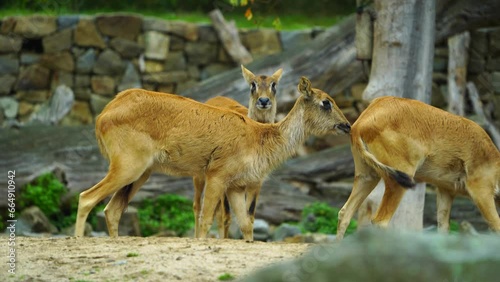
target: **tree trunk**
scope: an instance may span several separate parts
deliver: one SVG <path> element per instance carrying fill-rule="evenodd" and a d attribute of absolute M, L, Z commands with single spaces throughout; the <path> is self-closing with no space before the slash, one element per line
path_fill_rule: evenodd
<path fill-rule="evenodd" d="M 448 111 L 461 116 L 465 116 L 465 99 L 467 75 L 467 68 L 470 37 L 469 32 L 464 32 L 451 37 L 448 40 L 449 53 L 448 66 L 448 90 L 449 102 Z"/>
<path fill-rule="evenodd" d="M 431 92 L 434 45 L 435 10 L 434 1 L 405 0 L 379 0 L 374 2 L 377 15 L 374 27 L 374 51 L 369 83 L 363 94 L 365 99 L 370 100 L 380 96 L 396 96 L 417 99 L 429 104 Z M 413 190 L 407 190 L 391 222 L 391 226 L 402 229 L 422 230 L 423 224 L 423 215 L 425 195 L 425 184 L 421 183 Z M 368 214 L 368 218 L 378 207 L 385 189 L 382 181 L 381 181 L 360 208 L 360 214 Z M 366 224 L 362 218 L 361 226 Z"/>

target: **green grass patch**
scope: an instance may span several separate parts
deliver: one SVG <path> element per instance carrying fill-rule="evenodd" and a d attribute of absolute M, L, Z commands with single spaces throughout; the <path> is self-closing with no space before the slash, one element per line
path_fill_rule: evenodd
<path fill-rule="evenodd" d="M 130 253 L 129 253 L 125 256 L 128 257 L 137 257 L 140 255 L 137 253 L 132 252 Z"/>
<path fill-rule="evenodd" d="M 220 281 L 230 281 L 235 279 L 235 278 L 232 274 L 228 273 L 225 273 L 223 274 L 218 277 L 219 282 Z"/>
<path fill-rule="evenodd" d="M 138 209 L 141 232 L 143 236 L 150 236 L 163 231 L 167 230 L 176 232 L 177 235 L 181 236 L 194 227 L 194 217 L 192 209 L 192 201 L 184 197 L 173 194 L 165 194 L 156 197 L 153 199 L 146 199 L 142 201 Z"/>
<path fill-rule="evenodd" d="M 321 233 L 328 234 L 336 234 L 338 223 L 338 215 L 339 209 L 330 206 L 329 204 L 321 202 L 316 202 L 305 206 L 302 212 L 301 221 L 299 225 L 301 229 L 305 232 Z M 346 234 L 351 234 L 355 232 L 357 227 L 357 221 L 353 220 L 352 219 L 346 231 Z"/>

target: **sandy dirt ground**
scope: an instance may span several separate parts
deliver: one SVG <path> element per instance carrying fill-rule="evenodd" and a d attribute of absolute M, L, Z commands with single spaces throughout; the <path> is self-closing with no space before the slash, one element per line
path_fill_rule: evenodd
<path fill-rule="evenodd" d="M 16 275 L 9 274 L 5 263 L 2 263 L 0 281 L 138 281 L 219 281 L 219 277 L 226 273 L 233 275 L 236 279 L 241 278 L 259 268 L 278 262 L 294 258 L 306 252 L 310 244 L 300 244 L 269 242 L 260 242 L 248 243 L 238 240 L 199 239 L 166 237 L 151 237 L 147 238 L 131 237 L 120 237 L 116 239 L 104 238 L 91 238 L 77 239 L 73 237 L 63 238 L 38 238 L 16 237 Z M 2 236 L 2 253 L 8 252 L 6 238 Z M 7 256 L 2 256 L 5 261 Z"/>

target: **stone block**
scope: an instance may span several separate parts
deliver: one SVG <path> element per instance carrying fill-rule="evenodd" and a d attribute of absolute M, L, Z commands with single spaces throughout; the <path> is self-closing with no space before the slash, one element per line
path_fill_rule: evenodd
<path fill-rule="evenodd" d="M 98 28 L 101 33 L 108 36 L 115 37 L 119 37 L 131 40 L 135 40 L 141 31 L 143 25 L 143 21 L 142 17 L 130 14 L 112 14 L 108 15 L 104 15 L 96 17 L 95 21 Z"/>
<path fill-rule="evenodd" d="M 159 32 L 153 31 L 149 31 L 144 34 L 143 38 L 144 46 L 144 51 L 145 57 L 149 59 L 162 60 L 166 59 L 169 49 L 169 37 Z"/>
<path fill-rule="evenodd" d="M 15 96 L 17 100 L 22 101 L 33 103 L 41 103 L 47 101 L 50 97 L 50 92 L 47 90 L 32 90 L 30 91 L 17 91 Z"/>
<path fill-rule="evenodd" d="M 209 43 L 201 42 L 187 42 L 185 47 L 185 51 L 187 56 L 187 61 L 192 64 L 205 65 L 215 62 L 217 57 L 218 51 L 217 45 Z"/>
<path fill-rule="evenodd" d="M 20 63 L 23 65 L 29 65 L 37 63 L 40 61 L 41 55 L 32 53 L 24 53 L 24 51 L 21 55 L 20 59 Z"/>
<path fill-rule="evenodd" d="M 50 16 L 38 15 L 29 16 L 17 17 L 15 26 L 13 32 L 26 38 L 40 38 L 44 36 L 48 35 L 56 31 L 57 29 L 56 17 Z"/>
<path fill-rule="evenodd" d="M 49 69 L 38 64 L 34 64 L 27 67 L 22 70 L 21 71 L 17 81 L 15 89 L 18 90 L 42 90 L 49 89 L 50 83 L 50 71 Z"/>
<path fill-rule="evenodd" d="M 93 72 L 97 74 L 112 75 L 122 75 L 125 69 L 125 65 L 120 56 L 115 52 L 110 49 L 107 49 L 100 53 L 97 59 L 93 68 Z"/>
<path fill-rule="evenodd" d="M 3 114 L 3 116 L 9 119 L 12 119 L 16 117 L 18 113 L 19 105 L 18 101 L 12 97 L 0 97 L 0 108 Z"/>
<path fill-rule="evenodd" d="M 72 54 L 68 51 L 63 51 L 65 52 L 55 53 L 46 53 L 42 55 L 40 59 L 40 63 L 41 65 L 53 70 L 59 70 L 71 72 L 75 69 L 75 65 L 74 60 Z"/>
<path fill-rule="evenodd" d="M 172 71 L 170 72 L 166 72 L 147 74 L 143 75 L 143 82 L 147 83 L 156 84 L 163 85 L 161 84 L 178 83 L 183 82 L 189 79 L 186 71 Z"/>
<path fill-rule="evenodd" d="M 59 15 L 57 18 L 57 22 L 58 28 L 59 30 L 68 28 L 73 27 L 77 25 L 80 19 L 80 16 L 78 15 Z"/>
<path fill-rule="evenodd" d="M 119 85 L 118 86 L 118 92 L 122 91 L 126 89 L 135 88 L 140 88 L 142 87 L 141 80 L 139 73 L 133 63 L 128 62 L 127 65 L 124 75 Z"/>
<path fill-rule="evenodd" d="M 143 52 L 144 48 L 138 43 L 137 42 L 122 38 L 116 37 L 118 38 L 113 38 L 109 43 L 111 47 L 123 57 L 126 58 L 135 58 L 137 57 Z"/>
<path fill-rule="evenodd" d="M 112 77 L 108 76 L 93 76 L 91 79 L 91 88 L 94 93 L 104 95 L 113 96 L 115 93 L 115 89 L 116 85 L 114 80 Z"/>
<path fill-rule="evenodd" d="M 0 56 L 0 75 L 11 74 L 17 74 L 19 71 L 19 59 L 12 55 L 4 55 Z"/>
<path fill-rule="evenodd" d="M 72 46 L 72 29 L 68 28 L 55 33 L 51 35 L 47 36 L 42 39 L 42 43 L 43 47 L 45 53 L 54 53 L 66 50 L 69 50 Z"/>
<path fill-rule="evenodd" d="M 53 73 L 51 89 L 54 89 L 60 85 L 65 85 L 70 88 L 73 88 L 74 84 L 74 76 L 72 72 L 58 71 L 57 71 Z"/>
<path fill-rule="evenodd" d="M 94 67 L 96 59 L 96 54 L 95 50 L 91 48 L 84 52 L 83 55 L 79 56 L 76 62 L 76 72 L 78 73 L 82 73 L 87 74 L 91 72 Z"/>
<path fill-rule="evenodd" d="M 74 32 L 74 40 L 76 45 L 86 47 L 94 47 L 102 49 L 106 48 L 106 44 L 97 29 L 93 21 L 86 19 L 81 19 L 78 24 Z"/>
<path fill-rule="evenodd" d="M 90 94 L 90 105 L 94 116 L 96 116 L 101 113 L 104 108 L 112 99 L 111 97 L 108 97 L 96 94 Z"/>
<path fill-rule="evenodd" d="M 224 64 L 211 64 L 202 69 L 200 78 L 202 79 L 200 80 L 204 80 L 211 77 L 229 70 L 233 69 L 236 66 Z"/>
<path fill-rule="evenodd" d="M 184 70 L 186 69 L 186 60 L 183 52 L 179 52 L 178 51 L 174 52 L 169 52 L 167 59 L 166 58 L 164 69 L 165 67 L 165 71 Z"/>
<path fill-rule="evenodd" d="M 254 30 L 243 33 L 241 39 L 242 43 L 249 51 L 254 58 L 258 58 L 281 52 L 282 51 L 281 44 L 278 32 L 273 29 L 257 29 L 259 30 Z"/>
<path fill-rule="evenodd" d="M 10 93 L 16 81 L 16 77 L 13 75 L 8 74 L 6 75 L 0 75 L 0 95 L 5 95 Z"/>
<path fill-rule="evenodd" d="M 16 53 L 20 51 L 22 46 L 22 39 L 20 36 L 10 35 L 1 35 L 0 33 L 0 53 Z"/>

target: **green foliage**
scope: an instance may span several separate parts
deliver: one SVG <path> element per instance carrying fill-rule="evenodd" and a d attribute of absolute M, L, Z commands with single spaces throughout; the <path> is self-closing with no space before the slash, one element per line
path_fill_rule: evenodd
<path fill-rule="evenodd" d="M 337 227 L 338 223 L 338 214 L 339 210 L 330 206 L 327 203 L 319 202 L 306 205 L 302 212 L 302 217 L 301 221 L 300 226 L 303 231 L 308 232 L 331 234 L 336 234 Z M 354 232 L 357 227 L 357 222 L 352 219 L 346 231 L 346 234 L 350 234 Z"/>
<path fill-rule="evenodd" d="M 25 186 L 21 191 L 19 198 L 19 207 L 18 211 L 31 206 L 37 206 L 59 230 L 73 225 L 76 221 L 78 206 L 78 195 L 76 195 L 67 201 L 64 205 L 61 203 L 61 199 L 68 191 L 64 184 L 59 181 L 51 172 L 40 176 L 32 183 Z M 104 209 L 105 205 L 97 205 L 91 212 L 88 217 L 91 224 L 95 229 L 97 219 L 96 216 L 97 212 Z"/>
<path fill-rule="evenodd" d="M 137 257 L 140 255 L 137 253 L 132 252 L 130 253 L 129 253 L 125 256 L 128 257 Z"/>
<path fill-rule="evenodd" d="M 457 221 L 453 220 L 450 220 L 449 225 L 449 230 L 450 234 L 456 234 L 460 233 L 460 225 Z"/>
<path fill-rule="evenodd" d="M 50 218 L 60 213 L 60 207 L 61 197 L 67 192 L 67 188 L 51 173 L 40 175 L 32 184 L 27 184 L 21 192 L 19 199 L 19 205 L 20 209 L 26 208 L 30 206 L 38 206 L 43 211 L 46 216 Z"/>
<path fill-rule="evenodd" d="M 235 278 L 232 274 L 228 273 L 225 273 L 218 277 L 218 280 L 223 281 L 227 281 L 234 280 Z"/>
<path fill-rule="evenodd" d="M 142 202 L 138 211 L 142 236 L 149 236 L 164 230 L 174 231 L 181 236 L 194 227 L 194 218 L 192 210 L 192 203 L 189 199 L 173 194 L 165 194 L 152 199 L 147 199 Z"/>
<path fill-rule="evenodd" d="M 6 226 L 2 215 L 0 215 L 0 231 L 1 233 L 4 229 L 5 231 Z"/>

